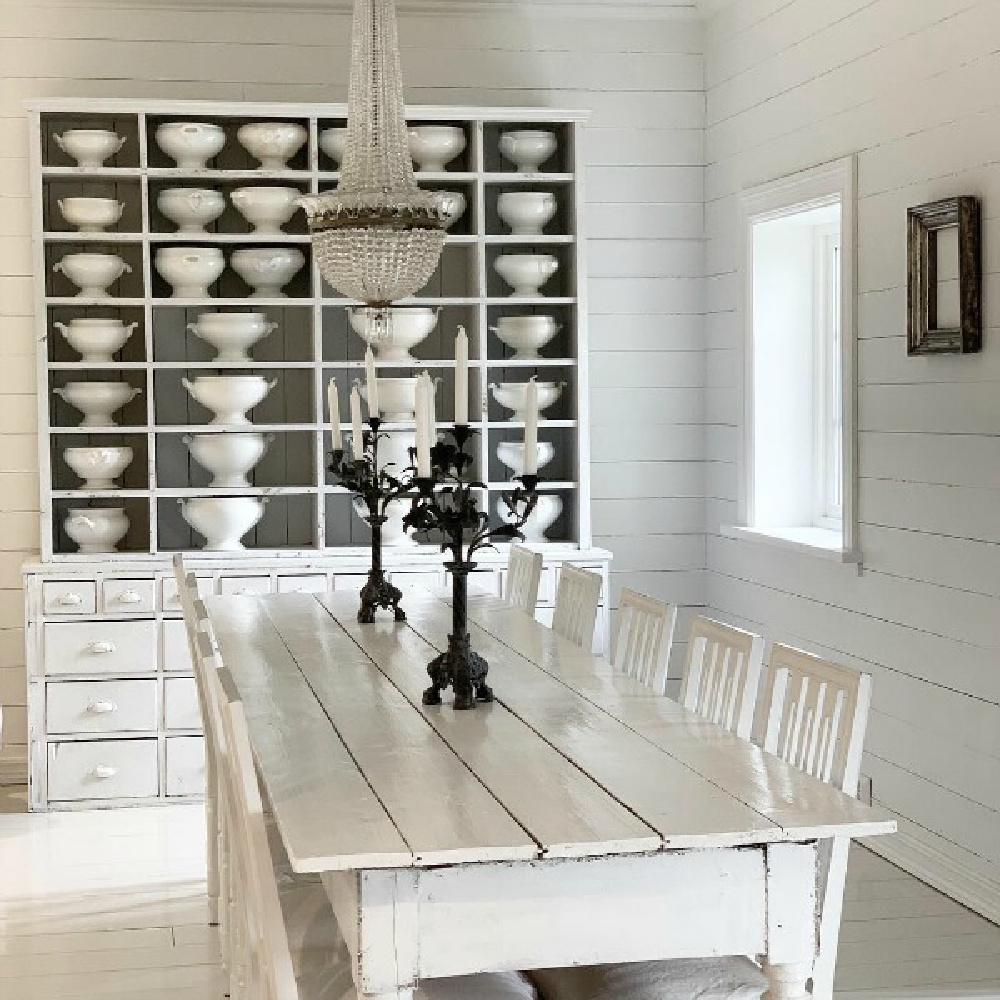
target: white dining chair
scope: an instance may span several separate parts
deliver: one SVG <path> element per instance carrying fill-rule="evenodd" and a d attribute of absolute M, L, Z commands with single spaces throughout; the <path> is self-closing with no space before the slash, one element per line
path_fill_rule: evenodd
<path fill-rule="evenodd" d="M 773 644 L 764 694 L 767 717 L 763 748 L 814 777 L 854 797 L 857 793 L 865 734 L 871 702 L 872 676 L 786 645 Z M 837 838 L 821 841 L 821 898 L 819 951 L 812 975 L 813 1000 L 831 1000 L 850 839 Z"/>
<path fill-rule="evenodd" d="M 222 791 L 223 811 L 230 834 L 231 949 L 229 996 L 236 1000 L 361 1000 L 353 983 L 351 958 L 321 883 L 284 880 L 275 866 L 244 711 L 224 664 L 210 680 L 211 698 L 219 710 L 224 746 Z M 415 1000 L 538 1000 L 532 985 L 521 973 L 484 973 L 422 982 L 414 994 Z"/>
<path fill-rule="evenodd" d="M 681 686 L 680 701 L 685 707 L 745 739 L 750 738 L 763 659 L 764 641 L 762 637 L 703 616 L 697 616 L 692 623 L 688 644 L 686 664 Z"/>
<path fill-rule="evenodd" d="M 523 611 L 530 616 L 534 616 L 536 610 L 540 580 L 543 566 L 543 555 L 524 546 L 513 544 L 510 548 L 506 578 L 504 597 L 507 603 Z"/>
<path fill-rule="evenodd" d="M 668 661 L 677 619 L 677 610 L 675 606 L 655 599 L 628 588 L 622 588 L 619 600 L 619 607 L 613 623 L 611 643 L 611 663 L 627 676 L 635 679 L 660 694 L 665 692 Z"/>
<path fill-rule="evenodd" d="M 208 710 L 202 647 L 200 637 L 204 636 L 207 650 L 214 651 L 207 612 L 199 595 L 195 575 L 186 571 L 182 556 L 179 552 L 174 556 L 173 567 L 195 678 L 196 691 L 205 737 L 206 785 L 205 792 L 207 887 L 210 921 L 213 925 L 219 923 L 221 853 L 219 819 L 217 812 L 217 798 L 218 776 L 213 744 L 210 731 L 211 721 Z"/>
<path fill-rule="evenodd" d="M 592 648 L 603 578 L 599 574 L 563 562 L 558 580 L 552 626 L 552 631 L 587 650 Z"/>

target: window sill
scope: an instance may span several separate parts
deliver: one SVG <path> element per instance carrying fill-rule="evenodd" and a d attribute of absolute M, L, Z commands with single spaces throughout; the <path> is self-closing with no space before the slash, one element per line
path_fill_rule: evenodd
<path fill-rule="evenodd" d="M 780 528 L 754 528 L 742 526 L 724 526 L 720 529 L 722 535 L 729 538 L 744 540 L 808 554 L 831 561 L 843 563 L 861 563 L 861 554 L 854 550 L 844 548 L 841 534 L 836 531 L 819 528 L 800 527 Z"/>

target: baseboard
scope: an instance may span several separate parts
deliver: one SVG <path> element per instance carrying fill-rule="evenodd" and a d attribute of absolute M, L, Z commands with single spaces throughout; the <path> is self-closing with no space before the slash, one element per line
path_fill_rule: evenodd
<path fill-rule="evenodd" d="M 996 924 L 1000 924 L 1000 884 L 904 831 L 900 831 L 890 837 L 871 838 L 864 841 L 864 846 L 891 863 L 913 875 Z"/>
<path fill-rule="evenodd" d="M 28 781 L 28 761 L 27 746 L 11 746 L 4 748 L 0 748 L 0 785 L 25 785 Z"/>
<path fill-rule="evenodd" d="M 993 987 L 971 983 L 966 985 L 919 987 L 881 988 L 871 990 L 841 991 L 834 989 L 833 1000 L 1000 1000 L 1000 989 Z"/>

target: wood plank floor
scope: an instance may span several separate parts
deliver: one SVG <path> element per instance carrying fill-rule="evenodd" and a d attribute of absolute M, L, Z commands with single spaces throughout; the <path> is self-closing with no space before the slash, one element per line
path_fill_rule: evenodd
<path fill-rule="evenodd" d="M 130 810 L 27 815 L 24 789 L 0 788 L 0 999 L 5 1000 L 125 1000 L 218 1000 L 222 994 L 215 932 L 205 924 L 203 809 L 196 805 Z M 1000 929 L 867 851 L 855 847 L 851 857 L 837 977 L 837 1000 L 888 1000 L 898 998 L 1000 998 Z"/>

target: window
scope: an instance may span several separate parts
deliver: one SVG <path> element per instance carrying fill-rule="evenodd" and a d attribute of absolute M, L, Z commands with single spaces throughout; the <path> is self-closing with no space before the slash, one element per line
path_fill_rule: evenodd
<path fill-rule="evenodd" d="M 851 158 L 740 193 L 740 234 L 743 286 L 743 390 L 739 526 L 732 530 L 845 559 L 854 555 L 854 197 L 855 162 Z"/>

